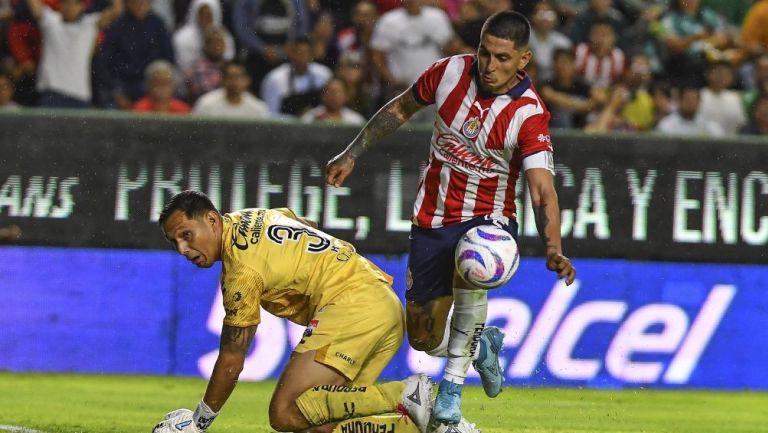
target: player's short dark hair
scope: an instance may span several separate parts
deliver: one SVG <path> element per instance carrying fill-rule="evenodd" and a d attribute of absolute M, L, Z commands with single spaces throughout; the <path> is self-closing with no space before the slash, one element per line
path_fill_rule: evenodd
<path fill-rule="evenodd" d="M 481 31 L 481 37 L 486 34 L 499 38 L 508 40 L 514 42 L 516 49 L 528 46 L 531 31 L 531 27 L 530 23 L 526 17 L 518 12 L 510 11 L 503 11 L 492 14 L 485 22 Z"/>
<path fill-rule="evenodd" d="M 187 218 L 192 219 L 199 217 L 210 211 L 219 212 L 216 208 L 208 197 L 208 196 L 201 192 L 192 190 L 185 190 L 173 196 L 163 209 L 159 217 L 158 223 L 162 227 L 171 215 L 178 210 L 182 211 Z"/>

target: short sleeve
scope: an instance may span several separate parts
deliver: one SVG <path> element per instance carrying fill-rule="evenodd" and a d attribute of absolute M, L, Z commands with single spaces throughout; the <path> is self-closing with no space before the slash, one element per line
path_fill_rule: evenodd
<path fill-rule="evenodd" d="M 437 89 L 447 66 L 450 58 L 446 58 L 438 61 L 425 70 L 412 86 L 412 90 L 415 98 L 421 105 L 430 105 L 435 103 Z"/>
<path fill-rule="evenodd" d="M 224 325 L 238 327 L 254 326 L 260 324 L 260 303 L 264 285 L 263 279 L 259 273 L 252 269 L 241 264 L 229 265 L 222 279 L 221 287 L 225 312 Z"/>
<path fill-rule="evenodd" d="M 549 128 L 550 113 L 545 110 L 542 113 L 533 115 L 524 121 L 520 129 L 518 136 L 518 145 L 523 158 L 538 152 L 545 151 L 553 152 Z"/>

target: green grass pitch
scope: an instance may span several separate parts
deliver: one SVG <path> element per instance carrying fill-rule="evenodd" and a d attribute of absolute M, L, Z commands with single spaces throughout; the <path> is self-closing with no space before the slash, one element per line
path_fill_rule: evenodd
<path fill-rule="evenodd" d="M 508 388 L 496 399 L 488 399 L 479 387 L 466 387 L 463 402 L 465 416 L 480 427 L 484 433 L 525 432 L 529 433 L 564 432 L 734 433 L 743 432 L 755 433 L 768 431 L 768 393 L 747 392 L 617 390 L 558 389 L 550 388 Z M 16 374 L 0 372 L 0 426 L 17 426 L 36 429 L 49 433 L 149 433 L 154 424 L 168 411 L 181 407 L 193 408 L 203 393 L 206 382 L 200 378 L 50 374 Z M 267 416 L 267 408 L 275 381 L 257 383 L 241 382 L 209 433 L 253 433 L 270 432 Z"/>

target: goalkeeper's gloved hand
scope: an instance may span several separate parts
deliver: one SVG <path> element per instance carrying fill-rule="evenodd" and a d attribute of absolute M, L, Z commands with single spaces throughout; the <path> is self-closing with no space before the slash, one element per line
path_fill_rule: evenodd
<path fill-rule="evenodd" d="M 154 427 L 153 433 L 205 433 L 217 415 L 219 414 L 213 411 L 201 400 L 194 412 L 188 409 L 178 409 L 168 413 L 161 422 Z"/>

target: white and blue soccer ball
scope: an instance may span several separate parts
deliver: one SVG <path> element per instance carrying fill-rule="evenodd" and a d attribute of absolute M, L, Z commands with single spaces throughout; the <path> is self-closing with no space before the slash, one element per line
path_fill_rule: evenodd
<path fill-rule="evenodd" d="M 518 269 L 520 258 L 517 242 L 510 233 L 494 225 L 483 225 L 472 228 L 463 235 L 456 248 L 455 257 L 456 270 L 466 282 L 476 287 L 484 289 L 492 289 L 506 284 L 514 275 Z"/>

